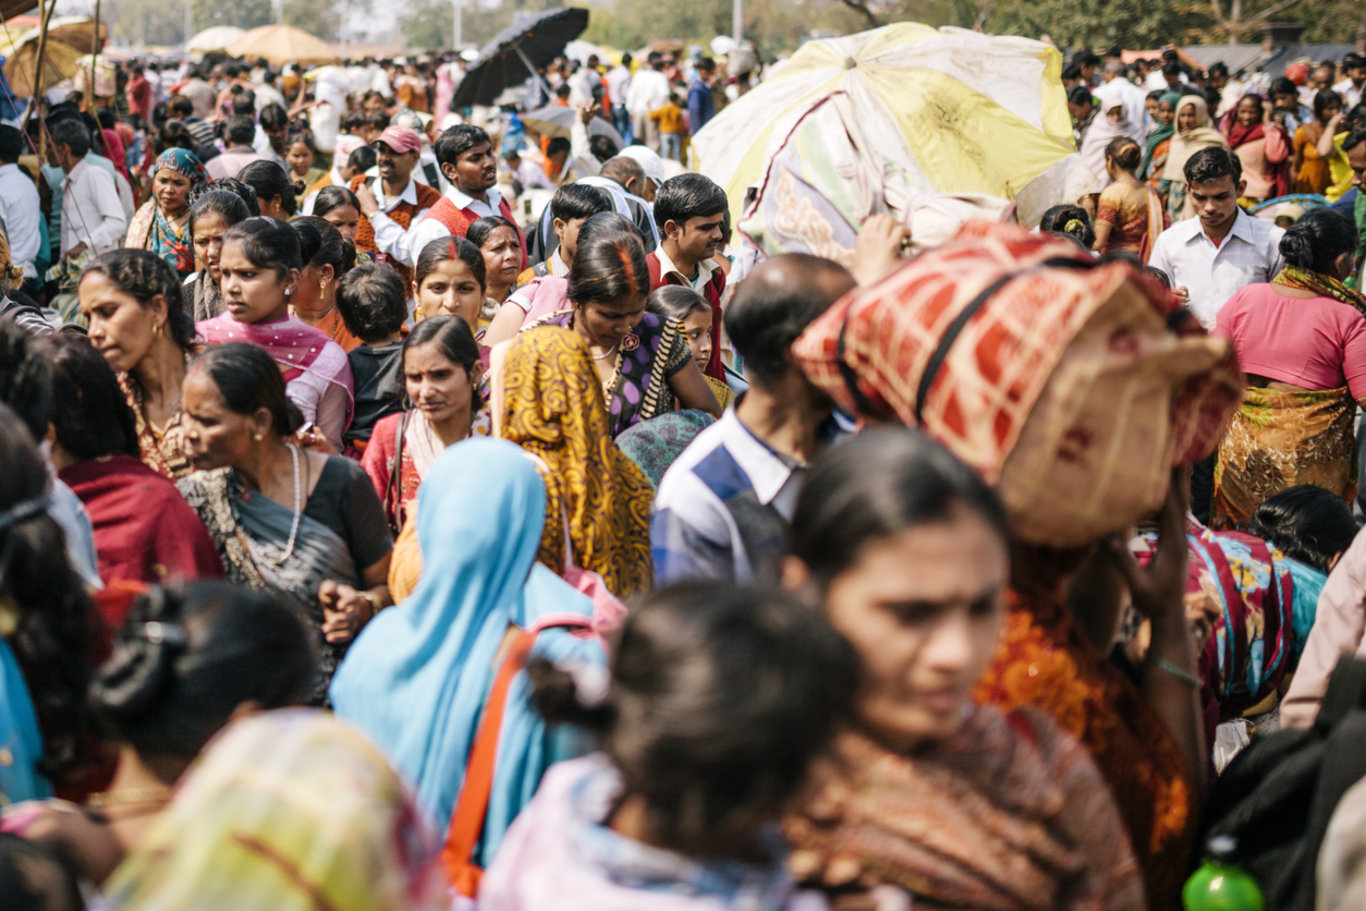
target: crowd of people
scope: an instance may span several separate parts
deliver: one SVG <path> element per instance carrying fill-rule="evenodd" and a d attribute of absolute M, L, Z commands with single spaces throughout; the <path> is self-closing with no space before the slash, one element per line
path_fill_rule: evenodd
<path fill-rule="evenodd" d="M 945 244 L 908 256 L 908 229 L 887 215 L 869 218 L 847 260 L 757 251 L 732 226 L 733 201 L 711 178 L 683 169 L 685 137 L 749 84 L 742 57 L 555 62 L 529 83 L 522 110 L 450 111 L 459 64 L 413 60 L 277 72 L 264 62 L 122 68 L 0 137 L 0 894 L 19 911 L 310 909 L 1109 909 L 1174 908 L 1205 851 L 1229 746 L 1316 724 L 1339 656 L 1366 653 L 1366 537 L 1359 537 L 1356 411 L 1366 400 L 1366 302 L 1358 282 L 1366 231 L 1366 62 L 1357 57 L 1269 81 L 1081 52 L 1061 74 L 1094 193 L 1058 201 L 1038 225 L 969 221 Z M 1366 791 L 1344 797 L 1304 907 L 1331 907 L 1366 888 L 1355 829 Z M 558 100 L 570 109 L 560 136 L 532 132 L 521 116 Z M 1261 217 L 1250 209 L 1293 192 L 1324 197 Z"/>

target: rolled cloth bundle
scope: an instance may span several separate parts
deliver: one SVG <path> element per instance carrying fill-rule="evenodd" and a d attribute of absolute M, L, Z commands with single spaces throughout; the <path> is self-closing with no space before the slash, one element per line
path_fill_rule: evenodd
<path fill-rule="evenodd" d="M 952 242 L 913 260 L 872 287 L 853 291 L 812 324 L 793 347 L 807 375 L 849 413 L 872 420 L 893 420 L 924 428 L 999 488 L 1021 542 L 1063 548 L 1085 546 L 1158 510 L 1168 487 L 1171 468 L 1205 458 L 1216 449 L 1244 387 L 1231 342 L 1208 336 L 1160 283 L 1125 262 L 1099 264 L 1068 240 L 1030 233 L 1017 226 L 974 221 L 963 228 Z"/>

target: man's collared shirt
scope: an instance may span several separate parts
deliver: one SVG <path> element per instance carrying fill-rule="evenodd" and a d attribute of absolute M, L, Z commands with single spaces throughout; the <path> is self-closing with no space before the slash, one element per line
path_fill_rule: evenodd
<path fill-rule="evenodd" d="M 417 236 L 413 229 L 426 215 L 429 209 L 417 209 L 418 201 L 417 183 L 412 176 L 401 194 L 385 197 L 382 178 L 373 180 L 370 185 L 379 209 L 370 219 L 375 234 L 375 244 L 378 250 L 401 263 L 410 266 L 415 265 L 417 253 L 423 248 L 411 246 L 410 241 Z M 414 213 L 407 229 L 385 214 L 405 203 L 414 208 Z"/>
<path fill-rule="evenodd" d="M 250 163 L 257 160 L 269 160 L 249 145 L 230 147 L 220 154 L 211 159 L 205 167 L 210 179 L 215 180 L 230 177 L 234 178 Z"/>
<path fill-rule="evenodd" d="M 461 210 L 468 209 L 481 218 L 501 214 L 499 209 L 502 198 L 501 194 L 495 187 L 486 191 L 486 198 L 482 199 L 468 195 L 457 187 L 453 186 L 442 194 Z M 409 233 L 412 239 L 409 249 L 419 254 L 429 242 L 449 235 L 448 228 L 437 219 L 423 216 L 420 221 L 415 218 L 413 227 Z"/>
<path fill-rule="evenodd" d="M 657 584 L 661 586 L 688 579 L 707 579 L 776 581 L 785 538 L 807 465 L 774 450 L 745 426 L 731 406 L 717 422 L 699 434 L 663 476 L 654 504 L 651 525 L 651 544 Z M 832 441 L 840 431 L 833 419 L 828 426 L 828 436 Z"/>
<path fill-rule="evenodd" d="M 37 275 L 34 262 L 41 247 L 41 211 L 39 195 L 34 182 L 15 164 L 0 165 L 0 214 L 3 218 L 10 245 L 12 262 L 23 267 L 25 278 L 33 278 Z"/>
<path fill-rule="evenodd" d="M 669 257 L 661 243 L 654 252 L 660 264 L 660 274 L 662 278 L 671 274 L 676 275 L 690 288 L 702 295 L 713 274 L 712 273 L 720 267 L 710 258 L 705 259 L 698 264 L 697 272 L 695 277 L 690 277 L 682 272 Z"/>
<path fill-rule="evenodd" d="M 1189 308 L 1207 329 L 1212 328 L 1219 310 L 1235 292 L 1246 285 L 1270 281 L 1285 265 L 1278 246 L 1285 231 L 1271 223 L 1256 219 L 1239 208 L 1233 227 L 1218 246 L 1204 233 L 1199 217 L 1193 217 L 1175 224 L 1162 233 L 1155 245 L 1149 264 L 1167 274 L 1174 288 L 1185 287 L 1189 290 Z"/>
<path fill-rule="evenodd" d="M 97 255 L 116 248 L 121 244 L 127 228 L 127 220 L 113 179 L 106 173 L 83 160 L 79 161 L 63 181 L 61 240 L 61 254 L 65 253 L 80 243 L 85 243 L 90 252 Z"/>

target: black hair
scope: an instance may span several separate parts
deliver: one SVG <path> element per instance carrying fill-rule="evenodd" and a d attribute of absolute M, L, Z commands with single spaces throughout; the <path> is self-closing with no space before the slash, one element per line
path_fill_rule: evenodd
<path fill-rule="evenodd" d="M 479 249 L 466 238 L 448 236 L 441 238 L 437 238 L 427 243 L 418 256 L 414 269 L 414 283 L 419 288 L 428 275 L 443 262 L 459 260 L 464 263 L 481 286 L 486 289 L 486 269 L 483 256 Z"/>
<path fill-rule="evenodd" d="M 194 106 L 192 101 L 188 96 L 180 95 L 173 95 L 167 102 L 168 111 L 180 118 L 193 116 L 194 112 Z"/>
<path fill-rule="evenodd" d="M 381 132 L 389 127 L 391 123 L 391 116 L 386 112 L 381 110 L 365 115 L 362 119 L 363 124 Z"/>
<path fill-rule="evenodd" d="M 866 430 L 852 439 L 826 451 L 812 465 L 797 500 L 787 540 L 787 552 L 801 560 L 822 589 L 857 562 L 864 547 L 872 541 L 893 537 L 915 526 L 945 520 L 964 507 L 984 520 L 1008 546 L 1010 535 L 1008 519 L 999 497 L 978 475 L 935 440 L 920 431 L 903 428 Z"/>
<path fill-rule="evenodd" d="M 345 186 L 335 185 L 329 185 L 318 192 L 314 200 L 313 215 L 320 218 L 333 210 L 342 206 L 352 206 L 359 215 L 361 211 L 361 205 L 354 192 Z"/>
<path fill-rule="evenodd" d="M 377 163 L 377 153 L 373 146 L 364 145 L 356 148 L 347 156 L 346 166 L 356 172 L 362 174 L 374 167 Z"/>
<path fill-rule="evenodd" d="M 1182 69 L 1180 64 L 1173 60 L 1164 64 L 1162 68 L 1162 72 L 1163 76 L 1174 75 L 1178 76 L 1182 75 Z"/>
<path fill-rule="evenodd" d="M 620 152 L 620 146 L 610 137 L 600 133 L 589 138 L 589 147 L 590 153 L 596 161 L 603 163 L 615 157 Z"/>
<path fill-rule="evenodd" d="M 193 135 L 185 124 L 178 120 L 168 120 L 158 129 L 155 145 L 158 153 L 174 148 L 180 148 L 197 153 L 198 144 Z"/>
<path fill-rule="evenodd" d="M 289 437 L 304 422 L 301 413 L 287 397 L 285 383 L 279 368 L 265 349 L 249 343 L 233 342 L 210 347 L 191 362 L 190 368 L 201 370 L 215 385 L 228 410 L 238 415 L 252 416 L 263 407 L 270 413 L 272 430 L 280 437 Z"/>
<path fill-rule="evenodd" d="M 1241 179 L 1242 167 L 1239 156 L 1227 147 L 1217 146 L 1199 150 L 1188 159 L 1183 170 L 1188 185 L 1211 183 L 1225 177 L 1230 177 L 1235 187 Z"/>
<path fill-rule="evenodd" d="M 193 227 L 196 221 L 206 215 L 211 214 L 221 217 L 230 227 L 252 217 L 241 197 L 229 190 L 210 190 L 195 199 L 190 208 L 189 224 L 191 237 L 193 243 Z M 211 185 L 216 186 L 220 182 L 216 181 Z"/>
<path fill-rule="evenodd" d="M 458 316 L 438 315 L 418 321 L 403 343 L 404 357 L 412 347 L 435 342 L 447 359 L 468 371 L 480 363 L 479 347 L 468 324 Z M 482 396 L 477 387 L 472 390 L 471 413 L 476 413 L 483 408 Z"/>
<path fill-rule="evenodd" d="M 1128 172 L 1135 172 L 1142 161 L 1142 152 L 1135 140 L 1125 135 L 1111 140 L 1105 147 L 1105 155 L 1121 169 Z"/>
<path fill-rule="evenodd" d="M 717 184 L 703 175 L 695 173 L 685 173 L 667 180 L 659 187 L 654 206 L 654 214 L 658 228 L 663 234 L 667 221 L 673 221 L 682 228 L 690 218 L 719 214 L 728 208 L 725 191 Z"/>
<path fill-rule="evenodd" d="M 1069 104 L 1082 105 L 1089 105 L 1093 104 L 1093 97 L 1089 88 L 1085 86 L 1080 85 L 1072 87 L 1068 92 L 1066 100 Z"/>
<path fill-rule="evenodd" d="M 491 233 L 495 230 L 501 228 L 511 228 L 516 236 L 520 236 L 516 225 L 508 219 L 500 215 L 482 217 L 471 223 L 466 233 L 466 239 L 476 247 L 481 249 Z"/>
<path fill-rule="evenodd" d="M 1359 145 L 1366 142 L 1366 126 L 1352 131 L 1346 138 L 1343 143 L 1342 149 L 1345 154 Z"/>
<path fill-rule="evenodd" d="M 1353 52 L 1346 53 L 1341 61 L 1341 68 L 1344 72 L 1348 69 L 1359 67 L 1366 67 L 1366 56 Z"/>
<path fill-rule="evenodd" d="M 1068 81 L 1080 81 L 1083 77 L 1080 66 L 1074 63 L 1069 63 L 1063 69 L 1060 75 L 1060 79 Z"/>
<path fill-rule="evenodd" d="M 570 301 L 576 306 L 591 302 L 606 304 L 628 299 L 642 299 L 649 293 L 650 281 L 644 250 L 638 234 L 625 218 L 612 211 L 589 216 L 580 230 L 574 262 L 570 269 L 567 292 Z"/>
<path fill-rule="evenodd" d="M 48 127 L 53 143 L 66 146 L 70 149 L 72 155 L 77 159 L 83 158 L 91 150 L 91 139 L 90 132 L 80 119 L 68 117 L 63 117 L 51 122 Z"/>
<path fill-rule="evenodd" d="M 810 765 L 826 748 L 852 708 L 859 672 L 858 659 L 849 644 L 817 613 L 776 590 L 718 582 L 690 582 L 650 594 L 630 611 L 613 649 L 609 685 L 599 701 L 580 689 L 573 675 L 540 659 L 528 667 L 535 703 L 547 721 L 575 723 L 595 733 L 621 777 L 623 794 L 643 799 L 645 843 L 692 857 L 725 856 L 750 839 L 757 823 L 779 816 L 807 778 Z"/>
<path fill-rule="evenodd" d="M 254 216 L 231 226 L 224 236 L 224 244 L 233 241 L 239 242 L 248 261 L 256 268 L 273 268 L 278 277 L 282 279 L 293 269 L 301 269 L 303 265 L 299 236 L 287 221 L 263 216 Z"/>
<path fill-rule="evenodd" d="M 1288 78 L 1283 76 L 1272 80 L 1270 87 L 1270 95 L 1295 95 L 1298 101 L 1298 89 L 1294 82 Z"/>
<path fill-rule="evenodd" d="M 1349 218 L 1330 208 L 1316 208 L 1306 213 L 1286 230 L 1279 243 L 1279 250 L 1287 264 L 1312 271 L 1328 274 L 1339 257 L 1346 253 L 1353 253 L 1357 247 L 1356 227 Z"/>
<path fill-rule="evenodd" d="M 552 216 L 556 219 L 567 222 L 573 219 L 585 219 L 597 213 L 615 211 L 615 207 L 609 194 L 601 189 L 580 183 L 571 183 L 563 185 L 556 190 L 550 202 Z"/>
<path fill-rule="evenodd" d="M 264 130 L 273 130 L 288 126 L 290 122 L 287 112 L 284 107 L 277 103 L 267 104 L 259 113 L 258 120 L 260 127 Z"/>
<path fill-rule="evenodd" d="M 53 427 L 57 443 L 80 462 L 118 455 L 138 456 L 139 451 L 134 417 L 113 370 L 87 337 L 74 333 L 58 333 L 46 342 L 45 352 L 53 361 Z"/>
<path fill-rule="evenodd" d="M 1222 75 L 1225 76 L 1229 75 L 1229 68 L 1227 64 L 1222 61 L 1217 61 L 1211 64 L 1207 71 L 1208 76 Z"/>
<path fill-rule="evenodd" d="M 647 310 L 674 322 L 681 322 L 694 312 L 703 311 L 710 312 L 710 306 L 704 298 L 690 287 L 679 285 L 662 285 L 651 292 L 647 299 Z"/>
<path fill-rule="evenodd" d="M 8 124 L 0 124 L 0 163 L 8 164 L 17 162 L 24 149 L 24 141 L 23 134 L 16 128 Z"/>
<path fill-rule="evenodd" d="M 1169 92 L 1164 89 L 1158 89 L 1150 92 L 1145 96 L 1147 100 L 1160 102 L 1161 98 Z"/>
<path fill-rule="evenodd" d="M 257 160 L 250 163 L 239 172 L 237 178 L 251 187 L 259 199 L 268 200 L 275 197 L 280 197 L 283 211 L 290 216 L 296 212 L 296 201 L 294 188 L 287 173 L 275 161 Z"/>
<path fill-rule="evenodd" d="M 132 747 L 139 757 L 178 760 L 188 765 L 242 704 L 251 702 L 269 710 L 302 703 L 319 668 L 308 635 L 298 617 L 267 592 L 221 582 L 204 582 L 166 588 L 154 587 L 134 602 L 113 642 L 112 653 L 90 684 L 90 699 L 96 716 L 113 738 Z"/>
<path fill-rule="evenodd" d="M 95 637 L 95 612 L 83 582 L 69 563 L 63 530 L 40 502 L 50 491 L 48 467 L 22 423 L 7 406 L 0 404 L 0 513 L 15 517 L 0 532 L 0 597 L 14 613 L 15 629 L 5 637 L 25 678 L 43 735 L 43 755 L 37 769 L 61 787 L 83 765 L 81 751 L 90 726 L 84 695 L 91 676 Z M 47 359 L 35 354 L 49 367 Z"/>
<path fill-rule="evenodd" d="M 286 149 L 296 143 L 302 142 L 309 150 L 313 155 L 317 156 L 317 149 L 312 136 L 308 131 L 297 129 L 292 129 L 289 133 L 286 140 Z"/>
<path fill-rule="evenodd" d="M 1172 288 L 1171 279 L 1164 271 L 1154 266 L 1148 266 L 1146 265 L 1142 267 L 1142 271 L 1152 278 L 1159 282 L 1163 287 L 1169 290 Z"/>
<path fill-rule="evenodd" d="M 1350 508 L 1339 496 L 1315 485 L 1298 485 L 1286 489 L 1263 501 L 1243 525 L 1243 531 L 1271 542 L 1287 556 L 1314 567 L 1326 573 L 1331 571 L 1334 558 L 1348 550 L 1360 528 Z"/>
<path fill-rule="evenodd" d="M 1325 111 L 1332 105 L 1336 104 L 1340 109 L 1344 108 L 1344 102 L 1340 95 L 1331 89 L 1322 89 L 1315 93 L 1313 100 L 1313 110 L 1316 118 L 1322 119 Z"/>
<path fill-rule="evenodd" d="M 846 269 L 831 261 L 808 254 L 794 253 L 772 258 L 767 269 L 756 269 L 739 287 L 724 315 L 724 326 L 729 337 L 744 361 L 747 374 L 757 384 L 776 381 L 791 365 L 790 348 L 807 326 L 834 304 L 840 294 L 831 295 L 831 282 L 850 290 L 855 282 Z"/>
<path fill-rule="evenodd" d="M 2 831 L 0 835 L 0 894 L 6 895 L 6 908 L 10 911 L 82 911 L 87 907 L 82 894 L 78 871 L 69 854 L 55 839 L 33 839 Z"/>
<path fill-rule="evenodd" d="M 468 124 L 458 124 L 443 131 L 439 136 L 434 146 L 434 151 L 439 165 L 455 164 L 461 154 L 482 143 L 491 143 L 488 134 L 481 128 Z"/>
<path fill-rule="evenodd" d="M 255 124 L 251 117 L 241 114 L 233 114 L 224 121 L 222 129 L 225 143 L 229 145 L 249 145 L 254 141 L 255 133 Z"/>
<path fill-rule="evenodd" d="M 246 208 L 247 217 L 260 217 L 259 200 L 253 188 L 238 178 L 218 178 L 207 183 L 198 185 L 191 190 L 192 201 L 197 201 L 198 197 L 195 193 L 204 194 L 216 191 L 230 193 L 237 196 Z"/>
<path fill-rule="evenodd" d="M 399 331 L 407 317 L 407 290 L 398 274 L 386 264 L 366 263 L 351 270 L 341 279 L 336 292 L 336 306 L 347 329 L 367 345 L 390 336 Z"/>
<path fill-rule="evenodd" d="M 1047 209 L 1041 219 L 1039 227 L 1040 231 L 1060 235 L 1075 241 L 1089 252 L 1096 239 L 1090 219 L 1085 210 L 1078 206 L 1067 204 L 1059 204 Z"/>
<path fill-rule="evenodd" d="M 341 279 L 355 264 L 355 249 L 353 244 L 341 235 L 336 227 L 317 215 L 296 217 L 289 222 L 299 239 L 302 262 L 304 266 L 332 266 L 334 278 Z"/>
<path fill-rule="evenodd" d="M 570 140 L 565 137 L 560 136 L 551 138 L 547 146 L 545 154 L 548 157 L 561 152 L 568 154 L 572 151 L 572 146 Z"/>
<path fill-rule="evenodd" d="M 52 416 L 52 367 L 50 361 L 41 354 L 39 341 L 31 337 L 17 325 L 12 317 L 0 319 L 0 402 L 13 409 L 10 413 L 17 416 L 23 428 L 32 440 L 43 440 Z"/>
<path fill-rule="evenodd" d="M 188 350 L 195 336 L 193 320 L 183 306 L 182 283 L 174 268 L 163 258 L 146 250 L 122 248 L 103 254 L 86 267 L 81 275 L 102 274 L 121 291 L 133 297 L 143 308 L 147 308 L 156 296 L 161 295 L 166 302 L 167 312 L 166 329 L 170 337 L 181 349 Z M 191 223 L 196 215 L 192 208 Z"/>

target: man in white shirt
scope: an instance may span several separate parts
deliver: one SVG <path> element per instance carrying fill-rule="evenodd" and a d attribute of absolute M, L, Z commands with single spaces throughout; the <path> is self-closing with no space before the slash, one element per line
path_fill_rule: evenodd
<path fill-rule="evenodd" d="M 379 179 L 363 181 L 354 188 L 363 212 L 373 227 L 375 247 L 387 258 L 405 266 L 414 266 L 420 249 L 409 246 L 411 227 L 421 221 L 441 196 L 438 190 L 426 185 L 419 186 L 413 175 L 418 162 L 422 143 L 420 134 L 411 128 L 391 125 L 383 131 L 373 145 L 377 153 Z"/>
<path fill-rule="evenodd" d="M 75 259 L 87 251 L 97 255 L 119 247 L 127 228 L 127 219 L 114 181 L 108 174 L 84 161 L 91 144 L 89 132 L 81 121 L 75 118 L 63 118 L 49 123 L 54 157 L 64 173 L 62 206 L 60 258 Z"/>
<path fill-rule="evenodd" d="M 638 71 L 631 80 L 627 98 L 627 108 L 632 118 L 635 141 L 658 153 L 659 148 L 659 136 L 658 123 L 649 116 L 650 112 L 663 106 L 668 99 L 670 91 L 668 78 L 660 70 L 661 56 L 656 53 L 649 53 L 647 64 Z"/>
<path fill-rule="evenodd" d="M 34 181 L 19 168 L 17 162 L 23 150 L 23 138 L 18 129 L 4 123 L 0 128 L 0 217 L 4 221 L 10 246 L 11 262 L 23 269 L 25 280 L 37 278 L 35 262 L 41 243 L 40 223 L 41 213 L 39 196 Z"/>
<path fill-rule="evenodd" d="M 621 135 L 626 144 L 630 145 L 633 141 L 632 119 L 627 107 L 627 99 L 632 77 L 630 68 L 633 58 L 629 52 L 622 55 L 621 63 L 609 70 L 605 77 L 612 107 L 610 114 L 613 125 Z"/>
<path fill-rule="evenodd" d="M 450 187 L 411 231 L 410 249 L 420 252 L 431 241 L 450 235 L 464 237 L 471 223 L 481 217 L 501 215 L 516 224 L 510 205 L 496 187 L 498 165 L 488 134 L 480 128 L 467 124 L 458 124 L 444 131 L 437 139 L 435 150 L 442 173 L 451 183 Z M 525 252 L 525 240 L 518 228 L 519 239 Z"/>
<path fill-rule="evenodd" d="M 1245 285 L 1270 281 L 1285 265 L 1278 246 L 1285 231 L 1271 223 L 1251 217 L 1236 204 L 1246 185 L 1238 156 L 1225 148 L 1217 147 L 1197 151 L 1184 166 L 1189 195 L 1198 214 L 1165 230 L 1156 241 L 1149 265 L 1166 273 L 1177 293 L 1206 328 L 1212 328 L 1218 312 L 1233 293 Z"/>
<path fill-rule="evenodd" d="M 1366 56 L 1354 53 L 1344 55 L 1342 62 L 1342 70 L 1345 78 L 1332 87 L 1343 100 L 1345 112 L 1361 103 L 1366 95 Z"/>

